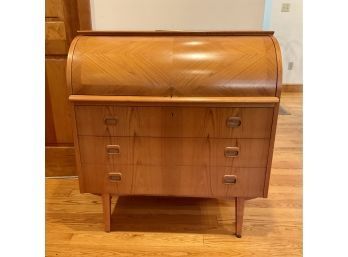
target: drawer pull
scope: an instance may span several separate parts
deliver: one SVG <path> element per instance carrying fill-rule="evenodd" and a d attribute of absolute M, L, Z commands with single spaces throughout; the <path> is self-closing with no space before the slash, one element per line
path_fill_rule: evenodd
<path fill-rule="evenodd" d="M 116 117 L 105 117 L 104 121 L 105 125 L 116 125 L 118 122 L 118 118 Z"/>
<path fill-rule="evenodd" d="M 122 175 L 121 173 L 109 173 L 108 176 L 109 180 L 113 182 L 121 181 Z"/>
<path fill-rule="evenodd" d="M 227 118 L 226 122 L 226 126 L 229 128 L 235 128 L 240 126 L 241 124 L 241 118 L 239 117 L 231 117 Z"/>
<path fill-rule="evenodd" d="M 223 183 L 226 184 L 230 185 L 232 184 L 236 184 L 237 177 L 234 175 L 224 175 L 223 178 Z"/>
<path fill-rule="evenodd" d="M 229 158 L 233 157 L 237 157 L 239 154 L 239 147 L 226 147 L 224 151 L 224 153 L 225 157 Z"/>
<path fill-rule="evenodd" d="M 107 145 L 106 148 L 107 154 L 112 155 L 116 154 L 120 154 L 120 146 L 118 145 Z"/>

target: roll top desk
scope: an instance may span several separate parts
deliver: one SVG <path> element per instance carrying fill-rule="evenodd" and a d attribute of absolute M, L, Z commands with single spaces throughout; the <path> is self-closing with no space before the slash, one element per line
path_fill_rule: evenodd
<path fill-rule="evenodd" d="M 279 45 L 271 32 L 81 32 L 73 41 L 69 51 L 67 67 L 67 80 L 74 131 L 74 139 L 80 192 L 101 195 L 103 203 L 105 230 L 110 232 L 110 201 L 112 195 L 143 195 L 216 198 L 236 201 L 236 235 L 240 238 L 242 231 L 244 200 L 260 197 L 267 197 L 281 89 L 281 55 Z"/>

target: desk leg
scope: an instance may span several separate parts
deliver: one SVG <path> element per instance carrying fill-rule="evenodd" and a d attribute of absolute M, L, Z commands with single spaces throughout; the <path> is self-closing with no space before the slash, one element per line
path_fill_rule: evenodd
<path fill-rule="evenodd" d="M 105 232 L 110 232 L 111 214 L 111 195 L 106 193 L 107 194 L 102 194 L 103 213 L 104 224 L 105 228 Z"/>
<path fill-rule="evenodd" d="M 243 219 L 244 211 L 244 206 L 245 200 L 244 198 L 236 197 L 235 200 L 235 213 L 236 235 L 239 238 L 241 238 L 242 234 Z"/>

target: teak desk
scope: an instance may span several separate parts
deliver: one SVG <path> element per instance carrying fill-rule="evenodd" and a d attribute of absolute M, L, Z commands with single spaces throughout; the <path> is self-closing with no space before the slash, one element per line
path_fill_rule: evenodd
<path fill-rule="evenodd" d="M 244 202 L 248 199 L 259 197 L 267 197 L 280 97 L 282 68 L 280 48 L 272 32 L 178 32 L 161 31 L 157 32 L 81 32 L 73 41 L 68 54 L 67 76 L 71 105 L 78 174 L 81 192 L 102 195 L 104 214 L 105 230 L 110 232 L 110 195 L 142 195 L 204 197 L 236 200 L 236 235 L 240 238 L 242 230 Z"/>

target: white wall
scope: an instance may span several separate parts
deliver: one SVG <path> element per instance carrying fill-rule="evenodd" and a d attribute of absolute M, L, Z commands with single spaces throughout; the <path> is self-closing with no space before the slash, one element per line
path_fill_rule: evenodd
<path fill-rule="evenodd" d="M 262 30 L 264 7 L 264 0 L 91 0 L 92 24 L 94 30 L 156 30 L 160 29 L 167 30 Z"/>
<path fill-rule="evenodd" d="M 283 83 L 294 84 L 302 84 L 302 0 L 91 0 L 92 25 L 94 30 L 209 30 L 274 30 L 282 49 L 283 59 Z M 290 12 L 281 12 L 281 3 L 290 3 Z M 288 62 L 294 62 L 293 70 L 288 70 Z"/>
<path fill-rule="evenodd" d="M 303 13 L 302 4 L 302 0 L 266 0 L 266 8 L 270 8 L 269 17 L 265 16 L 264 29 L 269 30 L 274 30 L 281 47 L 283 59 L 283 83 L 290 84 L 303 84 L 303 68 L 302 61 L 303 63 L 302 30 L 302 11 Z M 290 3 L 290 12 L 281 12 L 281 7 L 282 3 Z M 288 62 L 294 62 L 293 70 L 288 70 Z M 267 13 L 267 10 L 264 11 Z"/>

